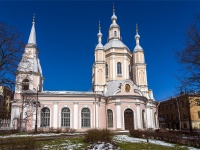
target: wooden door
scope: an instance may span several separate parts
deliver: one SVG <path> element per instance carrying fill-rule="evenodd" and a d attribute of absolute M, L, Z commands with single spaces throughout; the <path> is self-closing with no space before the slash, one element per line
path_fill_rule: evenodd
<path fill-rule="evenodd" d="M 126 109 L 124 113 L 124 118 L 125 130 L 127 130 L 134 129 L 134 125 L 133 120 L 134 116 L 133 115 L 133 111 L 130 109 Z"/>

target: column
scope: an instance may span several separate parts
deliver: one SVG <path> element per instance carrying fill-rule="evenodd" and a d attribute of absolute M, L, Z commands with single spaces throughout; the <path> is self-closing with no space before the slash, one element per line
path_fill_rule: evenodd
<path fill-rule="evenodd" d="M 147 114 L 147 128 L 152 128 L 151 123 L 151 115 L 150 106 L 146 106 Z"/>
<path fill-rule="evenodd" d="M 98 128 L 98 114 L 99 116 L 98 111 L 98 105 L 99 103 L 97 101 L 95 105 L 96 109 L 95 107 L 96 111 L 96 115 L 95 118 L 96 124 L 96 128 Z"/>
<path fill-rule="evenodd" d="M 136 103 L 135 106 L 136 104 L 137 117 L 137 123 L 138 125 L 137 124 L 138 129 L 141 129 L 141 116 L 140 107 L 140 103 Z"/>
<path fill-rule="evenodd" d="M 72 128 L 77 129 L 78 129 L 78 102 L 74 102 L 74 127 Z"/>
<path fill-rule="evenodd" d="M 32 106 L 31 110 L 32 109 L 35 109 L 35 110 L 33 114 L 32 123 L 32 129 L 35 129 L 36 118 L 36 107 Z M 37 116 L 38 118 L 39 116 L 40 115 Z M 37 123 L 38 123 L 38 122 L 37 121 Z"/>
<path fill-rule="evenodd" d="M 54 111 L 53 116 L 53 127 L 56 128 L 57 128 L 58 117 L 57 119 L 58 115 L 57 117 L 58 113 L 58 102 L 53 102 L 54 106 L 54 110 L 53 113 Z"/>
<path fill-rule="evenodd" d="M 117 125 L 117 129 L 121 129 L 121 103 L 120 102 L 116 102 L 116 115 Z"/>
<path fill-rule="evenodd" d="M 124 56 L 124 65 L 122 65 L 123 67 L 122 68 L 124 72 L 123 75 L 125 80 L 126 78 L 127 80 L 126 76 L 126 64 L 127 66 L 126 61 L 126 56 Z"/>

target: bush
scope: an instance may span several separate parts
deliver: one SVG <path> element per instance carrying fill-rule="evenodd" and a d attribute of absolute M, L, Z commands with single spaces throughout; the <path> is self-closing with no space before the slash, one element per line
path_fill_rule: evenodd
<path fill-rule="evenodd" d="M 37 145 L 35 140 L 33 139 L 35 138 L 29 137 L 24 137 L 22 138 L 1 138 L 0 141 L 0 149 L 6 149 L 15 150 L 28 149 L 32 150 L 30 149 L 38 149 L 39 147 L 39 145 Z"/>
<path fill-rule="evenodd" d="M 86 142 L 90 142 L 94 143 L 99 141 L 104 142 L 102 141 L 109 142 L 112 140 L 112 135 L 110 130 L 104 129 L 100 130 L 102 129 L 89 129 L 91 130 L 87 130 L 85 135 L 84 136 Z"/>
<path fill-rule="evenodd" d="M 59 134 L 60 132 L 61 134 L 62 130 L 61 128 L 57 128 L 56 130 L 55 128 L 55 133 Z"/>
<path fill-rule="evenodd" d="M 199 140 L 200 142 L 200 137 L 199 133 L 184 131 L 168 131 L 167 133 L 165 132 L 149 131 L 135 130 L 131 130 L 129 131 L 131 136 L 141 138 L 146 138 L 148 142 L 148 139 L 153 139 L 162 140 L 168 142 L 179 144 L 182 144 L 190 146 L 200 147 Z"/>

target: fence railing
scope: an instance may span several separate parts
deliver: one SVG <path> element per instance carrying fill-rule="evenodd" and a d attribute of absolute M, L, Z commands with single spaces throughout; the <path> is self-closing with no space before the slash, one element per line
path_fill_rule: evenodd
<path fill-rule="evenodd" d="M 0 119 L 0 130 L 9 130 L 10 128 L 10 120 L 8 119 Z"/>

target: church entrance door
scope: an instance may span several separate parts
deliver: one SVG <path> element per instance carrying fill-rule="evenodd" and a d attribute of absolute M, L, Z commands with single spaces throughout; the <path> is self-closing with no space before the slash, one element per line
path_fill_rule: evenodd
<path fill-rule="evenodd" d="M 127 130 L 134 129 L 134 125 L 133 120 L 134 117 L 133 112 L 131 109 L 126 109 L 124 112 L 124 120 L 125 130 Z"/>

